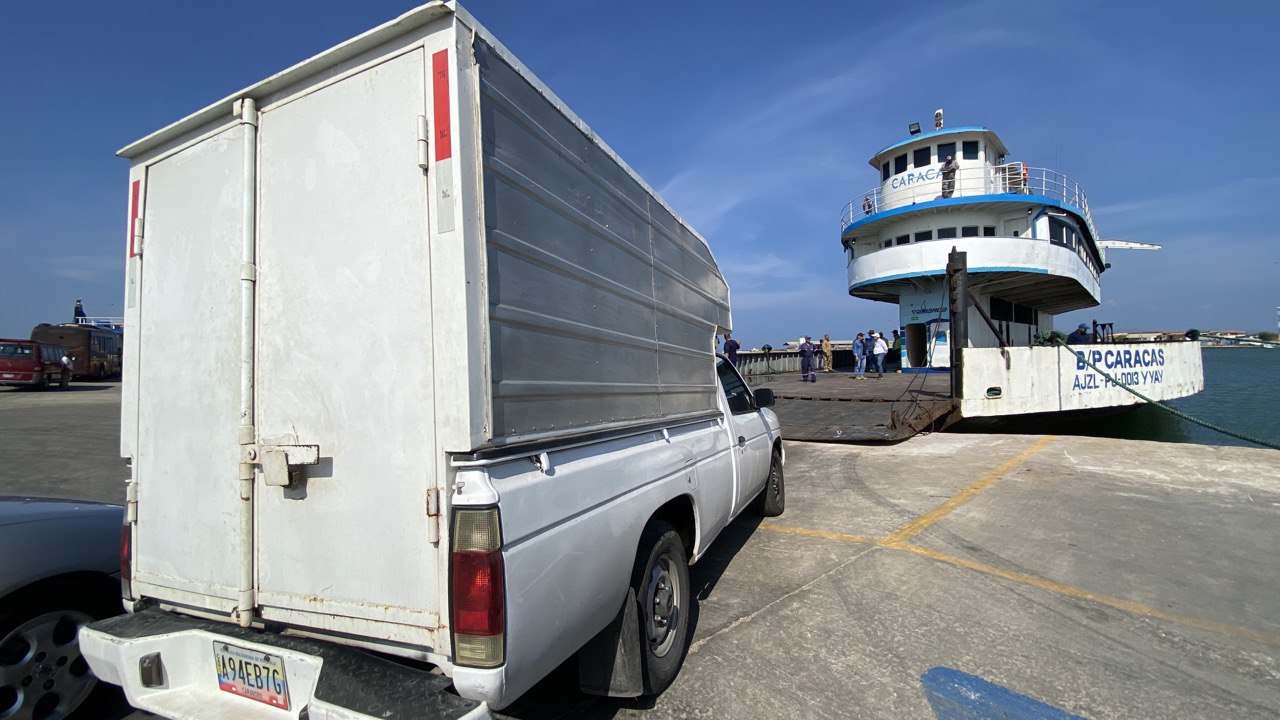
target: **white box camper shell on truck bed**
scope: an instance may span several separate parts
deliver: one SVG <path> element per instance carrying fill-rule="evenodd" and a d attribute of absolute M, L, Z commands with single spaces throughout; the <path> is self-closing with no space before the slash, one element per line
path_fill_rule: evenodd
<path fill-rule="evenodd" d="M 128 615 L 83 630 L 84 653 L 100 677 L 123 686 L 134 705 L 171 717 L 389 717 L 481 714 L 507 704 L 577 651 L 586 690 L 623 695 L 659 692 L 673 679 L 685 654 L 689 563 L 754 499 L 763 513 L 781 513 L 783 452 L 770 392 L 751 393 L 734 368 L 714 355 L 715 333 L 730 329 L 729 292 L 706 243 L 514 57 L 457 4 L 435 1 L 255 85 L 121 150 L 130 168 L 122 454 L 130 463 L 123 577 Z M 445 677 L 390 664 L 354 648 L 432 663 Z"/>

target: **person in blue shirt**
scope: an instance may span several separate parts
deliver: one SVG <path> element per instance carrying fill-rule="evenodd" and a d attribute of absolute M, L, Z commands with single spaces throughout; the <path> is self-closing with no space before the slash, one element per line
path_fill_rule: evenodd
<path fill-rule="evenodd" d="M 738 361 L 738 352 L 741 346 L 737 341 L 732 339 L 730 334 L 726 332 L 723 348 L 724 354 L 732 365 L 736 366 Z"/>
<path fill-rule="evenodd" d="M 816 352 L 816 348 L 811 342 L 811 336 L 805 336 L 805 341 L 799 345 L 799 349 L 801 364 L 802 381 L 816 382 L 816 377 L 814 357 Z"/>
<path fill-rule="evenodd" d="M 854 379 L 865 379 L 867 349 L 863 333 L 859 332 L 853 342 L 852 349 L 854 355 L 855 363 Z"/>
<path fill-rule="evenodd" d="M 1086 324 L 1081 323 L 1074 332 L 1067 335 L 1066 340 L 1067 344 L 1087 344 L 1091 342 L 1091 337 Z"/>

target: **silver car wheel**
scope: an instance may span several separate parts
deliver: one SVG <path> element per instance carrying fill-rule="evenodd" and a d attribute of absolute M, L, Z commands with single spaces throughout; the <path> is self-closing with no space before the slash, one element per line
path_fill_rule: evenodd
<path fill-rule="evenodd" d="M 93 617 L 81 612 L 66 610 L 43 614 L 24 622 L 0 639 L 0 720 L 57 720 L 65 717 L 75 710 L 99 681 L 91 672 L 79 649 L 78 634 L 80 627 L 93 621 Z"/>
<path fill-rule="evenodd" d="M 664 657 L 671 648 L 677 634 L 676 630 L 682 609 L 679 605 L 681 593 L 679 574 L 673 571 L 672 565 L 675 561 L 669 554 L 663 553 L 657 559 L 650 571 L 645 612 L 649 645 L 655 657 Z"/>

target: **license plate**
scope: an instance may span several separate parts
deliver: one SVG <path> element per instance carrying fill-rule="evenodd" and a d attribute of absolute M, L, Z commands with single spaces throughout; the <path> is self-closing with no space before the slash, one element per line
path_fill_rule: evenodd
<path fill-rule="evenodd" d="M 213 646 L 218 685 L 221 690 L 286 710 L 290 708 L 284 662 L 280 656 L 254 651 L 215 640 Z"/>
<path fill-rule="evenodd" d="M 4 374 L 0 376 L 6 379 L 14 378 L 16 374 L 12 373 L 4 373 Z"/>

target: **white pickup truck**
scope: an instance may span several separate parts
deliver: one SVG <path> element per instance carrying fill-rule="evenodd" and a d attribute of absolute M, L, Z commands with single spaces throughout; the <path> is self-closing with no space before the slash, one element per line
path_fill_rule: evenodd
<path fill-rule="evenodd" d="M 469 14 L 453 2 L 433 2 L 230 96 L 121 150 L 129 161 L 125 358 L 121 450 L 130 467 L 121 569 L 127 614 L 81 630 L 82 651 L 99 678 L 122 685 L 134 706 L 169 717 L 356 718 L 481 717 L 508 704 L 576 652 L 584 690 L 623 697 L 662 692 L 685 658 L 690 602 L 689 569 L 732 518 L 753 505 L 766 516 L 783 512 L 783 447 L 769 389 L 752 392 L 732 365 L 714 355 L 716 334 L 730 329 L 729 291 L 706 242 Z"/>

